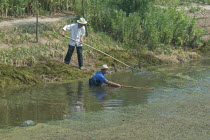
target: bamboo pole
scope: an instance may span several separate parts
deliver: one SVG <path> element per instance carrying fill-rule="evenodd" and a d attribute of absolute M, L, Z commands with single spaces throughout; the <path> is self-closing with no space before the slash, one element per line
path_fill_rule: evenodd
<path fill-rule="evenodd" d="M 82 0 L 82 14 L 85 19 L 85 15 L 84 4 L 84 0 Z"/>
<path fill-rule="evenodd" d="M 85 19 L 85 4 L 84 0 L 82 0 L 82 15 Z M 85 25 L 86 32 L 86 36 L 88 36 L 88 32 L 87 25 Z"/>
<path fill-rule="evenodd" d="M 125 65 L 125 66 L 130 68 L 132 69 L 134 68 L 121 61 L 110 55 L 106 53 L 91 46 L 87 44 L 83 43 L 82 44 L 90 48 L 103 54 L 109 57 L 122 64 Z M 65 37 L 79 43 L 81 42 L 77 41 L 76 40 L 66 36 Z"/>
<path fill-rule="evenodd" d="M 38 33 L 39 32 L 38 29 L 38 25 L 39 19 L 38 21 L 39 12 L 38 7 L 39 9 L 39 5 L 38 2 L 39 4 L 38 0 L 36 0 L 36 42 L 38 43 L 39 42 L 39 38 Z"/>
<path fill-rule="evenodd" d="M 153 90 L 166 91 L 172 91 L 170 90 L 157 89 L 151 88 L 139 87 L 129 86 L 121 85 L 122 88 L 130 88 L 144 90 Z"/>

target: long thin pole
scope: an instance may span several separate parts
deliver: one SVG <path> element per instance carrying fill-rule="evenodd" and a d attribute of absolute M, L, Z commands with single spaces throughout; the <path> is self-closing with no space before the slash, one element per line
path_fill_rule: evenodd
<path fill-rule="evenodd" d="M 85 15 L 84 4 L 84 0 L 82 0 L 82 14 L 85 19 Z"/>
<path fill-rule="evenodd" d="M 117 59 L 110 55 L 106 53 L 91 46 L 87 44 L 83 43 L 82 44 L 97 51 L 111 58 L 124 65 L 127 67 L 132 68 L 130 69 L 134 69 L 132 67 Z M 72 40 L 76 42 L 80 42 L 76 40 L 66 36 L 65 37 Z"/>
<path fill-rule="evenodd" d="M 158 89 L 150 88 L 139 87 L 129 86 L 121 85 L 122 88 L 130 88 L 144 90 L 154 90 L 167 91 L 171 91 L 169 90 Z"/>
<path fill-rule="evenodd" d="M 38 8 L 39 10 L 38 0 L 36 0 L 36 42 L 38 43 L 39 42 L 39 38 L 38 33 L 39 32 L 38 29 L 38 24 L 39 20 L 38 22 L 39 11 Z"/>
<path fill-rule="evenodd" d="M 82 15 L 85 19 L 85 4 L 84 0 L 82 0 Z M 86 36 L 88 36 L 88 32 L 87 25 L 85 25 L 86 31 Z"/>

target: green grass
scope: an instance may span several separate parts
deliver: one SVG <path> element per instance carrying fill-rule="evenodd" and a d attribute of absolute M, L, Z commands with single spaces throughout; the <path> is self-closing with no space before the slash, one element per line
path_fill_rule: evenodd
<path fill-rule="evenodd" d="M 8 64 L 16 66 L 30 66 L 38 62 L 41 62 L 47 60 L 55 60 L 61 62 L 63 62 L 65 56 L 68 48 L 68 44 L 69 40 L 61 36 L 60 33 L 61 30 L 64 25 L 69 24 L 73 22 L 72 20 L 65 20 L 58 23 L 49 25 L 50 24 L 41 24 L 39 28 L 40 32 L 39 37 L 41 41 L 37 44 L 35 41 L 35 24 L 26 25 L 22 27 L 16 27 L 12 29 L 0 31 L 0 43 L 3 44 L 8 45 L 8 48 L 2 49 L 0 51 L 0 63 L 4 64 Z M 116 42 L 110 37 L 104 33 L 98 32 L 99 33 L 94 32 L 90 27 L 88 30 L 90 35 L 85 39 L 85 43 L 86 43 L 101 50 L 120 49 L 120 44 Z M 84 56 L 86 59 L 89 55 L 94 54 L 93 50 L 83 46 L 84 50 Z"/>

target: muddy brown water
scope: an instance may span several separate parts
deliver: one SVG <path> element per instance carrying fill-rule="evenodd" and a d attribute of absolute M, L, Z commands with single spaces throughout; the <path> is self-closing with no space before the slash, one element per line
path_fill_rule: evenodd
<path fill-rule="evenodd" d="M 187 64 L 171 66 L 151 67 L 147 72 L 120 72 L 107 76 L 109 80 L 125 85 L 170 90 L 170 92 L 147 90 L 132 89 L 104 87 L 98 88 L 89 88 L 87 79 L 66 83 L 53 84 L 41 85 L 33 87 L 17 89 L 8 94 L 0 93 L 0 128 L 5 128 L 19 126 L 23 121 L 32 120 L 38 123 L 67 119 L 79 120 L 79 115 L 88 112 L 97 112 L 107 110 L 120 111 L 120 107 L 129 106 L 142 104 L 142 105 L 161 99 L 164 95 L 172 98 L 175 96 L 184 96 L 187 94 L 203 92 L 210 93 L 210 59 L 200 61 Z"/>

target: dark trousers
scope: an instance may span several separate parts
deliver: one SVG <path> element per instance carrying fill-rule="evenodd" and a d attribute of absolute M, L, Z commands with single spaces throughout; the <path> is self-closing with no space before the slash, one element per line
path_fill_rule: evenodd
<path fill-rule="evenodd" d="M 101 86 L 103 83 L 101 81 L 97 80 L 95 80 L 91 78 L 90 80 L 89 78 L 89 86 L 92 86 L 90 87 L 95 86 Z"/>
<path fill-rule="evenodd" d="M 77 51 L 77 55 L 78 59 L 79 67 L 82 67 L 83 65 L 83 58 L 82 51 L 82 47 L 78 47 L 74 46 L 69 45 L 68 51 L 64 60 L 64 63 L 69 64 L 71 60 L 71 58 L 73 54 L 75 47 L 76 47 Z"/>

